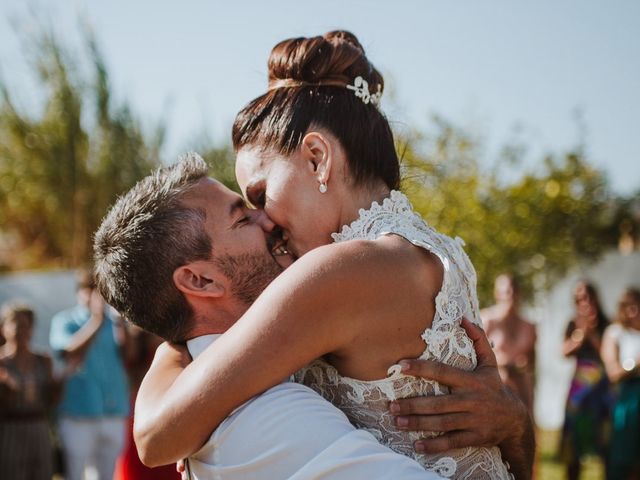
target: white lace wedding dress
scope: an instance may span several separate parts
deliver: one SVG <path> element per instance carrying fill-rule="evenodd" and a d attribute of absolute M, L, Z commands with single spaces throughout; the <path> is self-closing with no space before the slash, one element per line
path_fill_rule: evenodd
<path fill-rule="evenodd" d="M 393 191 L 381 204 L 374 202 L 369 210 L 360 209 L 360 217 L 332 238 L 337 242 L 359 239 L 374 240 L 382 235 L 391 234 L 400 235 L 412 243 L 433 253 L 441 260 L 444 268 L 443 286 L 436 298 L 436 311 L 431 328 L 426 329 L 422 335 L 426 347 L 420 358 L 434 360 L 468 370 L 476 367 L 476 358 L 472 343 L 460 325 L 463 315 L 479 325 L 479 316 L 475 271 L 462 247 L 463 243 L 460 238 L 453 239 L 434 230 L 415 212 L 406 196 L 398 191 Z M 413 448 L 414 441 L 425 436 L 422 432 L 397 431 L 388 410 L 388 402 L 398 398 L 448 394 L 448 389 L 436 382 L 403 375 L 398 365 L 391 366 L 388 378 L 372 381 L 365 381 L 341 376 L 333 366 L 321 359 L 296 373 L 296 380 L 310 387 L 343 411 L 356 427 L 369 431 L 383 444 L 400 453 L 415 459 L 427 469 L 447 478 L 466 479 L 508 479 L 512 478 L 502 460 L 499 448 L 464 448 L 437 455 L 417 454 Z"/>

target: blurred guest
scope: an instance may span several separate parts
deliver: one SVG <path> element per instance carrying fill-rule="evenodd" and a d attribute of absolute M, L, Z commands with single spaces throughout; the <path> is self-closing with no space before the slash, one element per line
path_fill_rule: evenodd
<path fill-rule="evenodd" d="M 15 480 L 52 480 L 52 448 L 47 414 L 56 396 L 56 384 L 52 375 L 52 362 L 48 356 L 32 352 L 30 345 L 34 323 L 34 313 L 28 306 L 17 303 L 9 303 L 2 306 L 1 317 L 2 332 L 7 342 L 0 348 L 0 472 L 3 478 Z"/>
<path fill-rule="evenodd" d="M 139 386 L 152 361 L 156 349 L 163 340 L 159 337 L 143 330 L 132 324 L 127 325 L 130 332 L 126 358 L 126 368 L 131 387 L 131 406 L 133 407 Z M 177 473 L 175 465 L 169 465 L 153 468 L 146 467 L 139 458 L 133 437 L 133 415 L 129 418 L 128 429 L 124 452 L 118 460 L 114 480 L 179 480 L 181 475 Z"/>
<path fill-rule="evenodd" d="M 579 479 L 581 467 L 581 458 L 587 454 L 597 455 L 607 465 L 607 431 L 610 401 L 609 384 L 600 353 L 602 337 L 608 321 L 602 310 L 595 287 L 586 281 L 580 281 L 574 289 L 575 313 L 567 326 L 563 348 L 563 354 L 567 357 L 576 357 L 576 368 L 571 383 L 566 407 L 562 441 L 562 452 L 567 465 L 568 480 Z"/>
<path fill-rule="evenodd" d="M 612 413 L 612 435 L 609 462 L 608 480 L 623 480 L 640 477 L 640 290 L 631 287 L 621 296 L 616 322 L 606 329 L 602 344 L 602 354 L 609 380 L 617 386 L 618 393 Z"/>
<path fill-rule="evenodd" d="M 127 381 L 122 358 L 122 349 L 126 340 L 126 333 L 122 321 L 113 314 L 95 288 L 92 272 L 82 270 L 77 277 L 77 305 L 54 316 L 51 324 L 50 341 L 52 349 L 61 356 L 67 367 L 74 370 L 65 383 L 64 393 L 59 408 L 59 433 L 65 459 L 67 480 L 82 480 L 86 465 L 94 465 L 101 480 L 112 480 L 116 461 L 123 448 L 125 438 L 127 417 L 129 413 L 129 398 Z"/>
<path fill-rule="evenodd" d="M 514 390 L 532 413 L 533 401 L 536 331 L 534 326 L 525 319 L 520 312 L 520 295 L 519 286 L 515 278 L 509 274 L 502 274 L 496 278 L 494 288 L 495 305 L 482 310 L 480 313 L 487 336 L 493 345 L 500 374 L 504 383 Z"/>

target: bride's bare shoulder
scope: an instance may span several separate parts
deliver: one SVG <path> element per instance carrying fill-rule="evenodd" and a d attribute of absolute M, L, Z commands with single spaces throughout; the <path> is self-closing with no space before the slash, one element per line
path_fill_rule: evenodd
<path fill-rule="evenodd" d="M 422 290 L 430 284 L 437 290 L 441 286 L 443 273 L 442 264 L 436 256 L 421 248 L 415 246 L 401 237 L 394 235 L 387 235 L 374 240 L 352 240 L 323 246 L 313 250 L 302 257 L 290 267 L 291 275 L 317 278 L 321 277 L 339 279 L 343 285 L 350 281 L 358 283 L 365 282 L 370 285 L 378 282 L 382 284 L 393 284 L 401 288 L 414 284 Z"/>

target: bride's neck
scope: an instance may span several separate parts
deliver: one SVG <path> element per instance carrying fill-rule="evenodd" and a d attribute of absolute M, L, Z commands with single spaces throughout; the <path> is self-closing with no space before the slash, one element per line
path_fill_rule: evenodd
<path fill-rule="evenodd" d="M 358 218 L 360 209 L 369 209 L 374 201 L 380 203 L 390 195 L 390 190 L 382 181 L 372 186 L 368 185 L 367 186 L 355 187 L 346 192 L 345 196 L 346 200 L 340 216 L 341 225 L 348 225 Z"/>

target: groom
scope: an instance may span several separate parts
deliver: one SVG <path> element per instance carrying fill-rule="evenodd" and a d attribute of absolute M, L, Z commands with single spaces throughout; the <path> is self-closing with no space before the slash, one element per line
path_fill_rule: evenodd
<path fill-rule="evenodd" d="M 236 321 L 261 292 L 293 260 L 279 247 L 277 237 L 273 233 L 275 226 L 261 211 L 247 209 L 240 197 L 213 180 L 206 178 L 206 165 L 197 155 L 189 155 L 179 163 L 145 178 L 114 206 L 97 233 L 95 241 L 96 273 L 100 289 L 107 300 L 134 323 L 171 341 L 181 341 L 205 335 L 222 333 Z M 465 372 L 429 362 L 416 362 L 408 373 L 425 374 L 453 387 L 445 405 L 440 400 L 424 398 L 395 402 L 390 406 L 392 413 L 399 414 L 398 427 L 452 432 L 448 435 L 415 446 L 426 451 L 443 450 L 468 444 L 479 445 L 502 443 L 504 457 L 511 462 L 515 473 L 527 478 L 528 463 L 525 432 L 528 425 L 520 404 L 496 381 L 495 362 L 482 334 L 469 326 L 469 335 L 476 340 L 480 362 L 476 372 Z M 330 448 L 324 448 L 327 461 L 310 465 L 303 459 L 300 467 L 307 477 L 319 475 L 328 462 L 343 474 L 334 478 L 353 478 L 362 476 L 349 469 L 364 463 L 344 456 L 345 448 L 337 448 L 336 443 L 347 426 L 339 425 L 336 431 L 327 432 Z M 368 439 L 357 437 L 364 432 L 347 432 L 352 450 L 369 459 L 382 458 L 387 468 L 374 467 L 378 479 L 383 471 L 408 472 L 403 478 L 410 478 L 414 465 L 384 449 L 384 455 L 374 455 L 375 448 Z M 214 433 L 208 442 L 230 437 L 219 430 L 242 432 L 242 420 L 237 418 L 251 409 L 246 404 L 232 414 Z M 254 407 L 252 415 L 264 414 L 273 398 L 275 388 L 303 388 L 286 383 L 271 389 L 256 399 L 265 402 L 261 413 Z M 249 452 L 271 451 L 265 445 L 257 445 L 255 432 L 239 448 L 226 450 Z M 203 454 L 209 444 L 199 453 L 201 471 L 224 468 Z M 289 457 L 296 453 L 304 456 L 303 445 L 313 444 L 307 436 L 305 440 L 292 443 Z M 333 408 L 327 403 L 317 404 L 309 397 L 304 398 L 320 409 Z M 264 468 L 264 461 L 253 458 L 256 468 Z M 191 351 L 198 348 L 192 340 L 189 346 Z M 205 289 L 217 295 L 201 295 Z M 243 464 L 252 464 L 251 459 L 243 458 Z M 221 444 L 214 450 L 225 451 Z"/>

